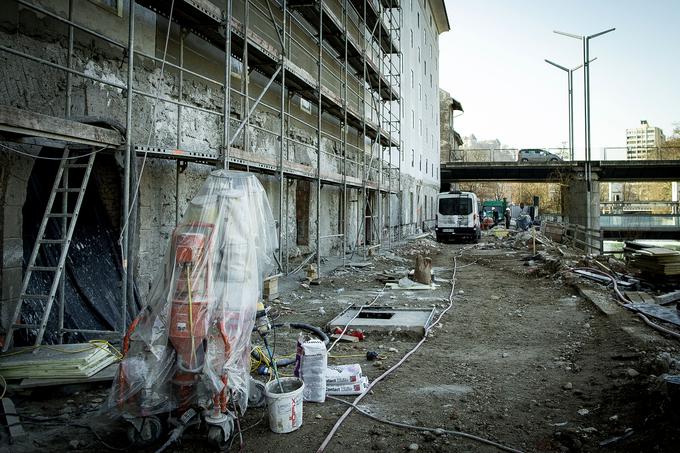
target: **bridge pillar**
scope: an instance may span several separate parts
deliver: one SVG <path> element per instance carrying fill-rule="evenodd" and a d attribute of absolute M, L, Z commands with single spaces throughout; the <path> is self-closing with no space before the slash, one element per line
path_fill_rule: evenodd
<path fill-rule="evenodd" d="M 597 173 L 593 172 L 590 193 L 588 193 L 588 189 L 584 173 L 578 172 L 570 179 L 566 185 L 562 185 L 561 189 L 562 201 L 562 213 L 565 222 L 586 227 L 588 224 L 587 218 L 588 206 L 590 210 L 590 229 L 596 231 L 600 229 L 600 196 L 599 179 Z M 599 241 L 591 237 L 588 241 L 593 247 L 598 247 Z M 590 253 L 596 250 L 589 250 Z"/>

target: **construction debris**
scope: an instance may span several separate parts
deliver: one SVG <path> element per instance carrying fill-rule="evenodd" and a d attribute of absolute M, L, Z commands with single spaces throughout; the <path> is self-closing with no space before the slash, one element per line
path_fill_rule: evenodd
<path fill-rule="evenodd" d="M 119 360 L 119 354 L 107 344 L 93 343 L 80 343 L 54 346 L 45 345 L 38 348 L 32 347 L 15 348 L 11 353 L 0 356 L 0 374 L 7 379 L 84 379 L 90 377 Z"/>
<path fill-rule="evenodd" d="M 639 248 L 627 242 L 624 251 L 630 253 L 630 262 L 632 266 L 638 268 L 645 274 L 652 276 L 680 276 L 680 252 L 660 247 Z"/>

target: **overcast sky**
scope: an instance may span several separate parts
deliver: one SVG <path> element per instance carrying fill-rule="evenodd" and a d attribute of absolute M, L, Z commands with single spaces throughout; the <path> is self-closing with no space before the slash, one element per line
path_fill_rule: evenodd
<path fill-rule="evenodd" d="M 504 144 L 514 147 L 560 147 L 568 138 L 567 73 L 544 63 L 545 57 L 565 67 L 574 67 L 582 62 L 581 41 L 552 33 L 558 30 L 580 35 L 590 35 L 616 26 L 616 31 L 590 40 L 590 56 L 599 58 L 591 66 L 591 133 L 594 159 L 602 147 L 625 147 L 625 128 L 636 127 L 643 118 L 669 135 L 675 122 L 680 122 L 680 0 L 652 0 L 645 2 L 626 0 L 474 0 L 446 0 L 452 30 L 440 36 L 440 85 L 462 103 L 465 113 L 455 119 L 455 128 L 462 135 L 475 134 L 478 139 L 498 139 Z M 583 156 L 583 71 L 574 73 L 575 142 L 577 159 Z M 609 151 L 608 158 L 622 157 L 626 154 Z"/>

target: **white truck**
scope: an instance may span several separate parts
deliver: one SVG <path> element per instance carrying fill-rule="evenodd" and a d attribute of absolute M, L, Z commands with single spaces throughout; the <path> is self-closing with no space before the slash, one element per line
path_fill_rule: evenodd
<path fill-rule="evenodd" d="M 451 191 L 438 194 L 437 199 L 437 211 L 435 229 L 437 243 L 447 240 L 459 239 L 466 239 L 472 242 L 477 242 L 481 237 L 481 227 L 479 215 L 479 203 L 476 194 L 471 192 Z"/>

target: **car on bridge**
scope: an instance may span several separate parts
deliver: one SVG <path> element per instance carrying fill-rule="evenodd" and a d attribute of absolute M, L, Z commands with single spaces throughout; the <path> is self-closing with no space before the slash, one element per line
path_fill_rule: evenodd
<path fill-rule="evenodd" d="M 518 153 L 518 162 L 555 162 L 562 161 L 562 158 L 559 156 L 542 149 L 520 149 Z"/>

